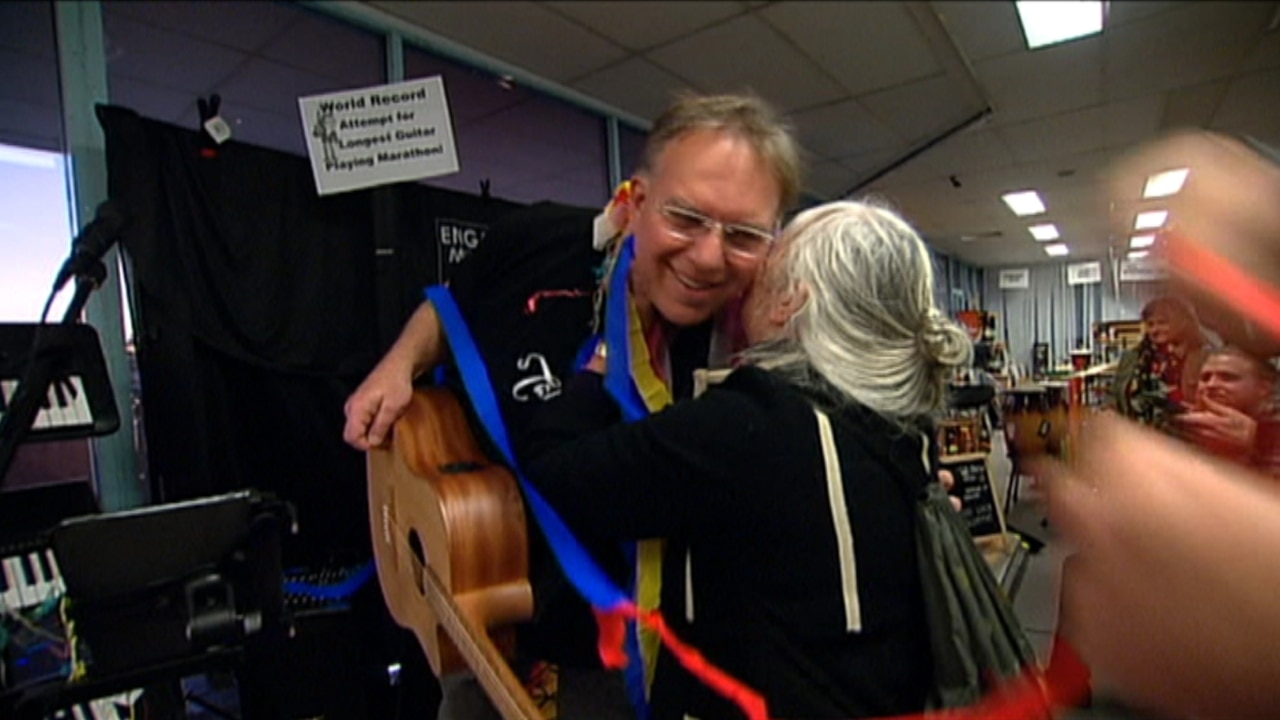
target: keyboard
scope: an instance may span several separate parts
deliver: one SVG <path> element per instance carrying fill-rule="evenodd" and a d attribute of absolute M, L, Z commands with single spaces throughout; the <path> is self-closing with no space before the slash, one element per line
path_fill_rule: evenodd
<path fill-rule="evenodd" d="M 22 610 L 35 607 L 64 595 L 66 589 L 52 549 L 44 548 L 21 554 L 4 557 L 0 562 L 0 607 L 7 611 Z"/>
<path fill-rule="evenodd" d="M 87 435 L 91 433 L 94 423 L 92 412 L 84 389 L 83 378 L 79 375 L 70 375 L 55 381 L 51 384 L 31 427 L 34 434 L 40 431 L 63 430 L 74 432 L 79 431 Z M 0 418 L 3 417 L 17 390 L 18 383 L 16 379 L 0 380 Z"/>
<path fill-rule="evenodd" d="M 10 411 L 20 382 L 31 365 L 31 351 L 38 338 L 38 357 L 48 373 L 49 380 L 29 432 L 21 439 L 25 442 L 65 440 L 110 434 L 119 428 L 120 420 L 98 337 L 94 329 L 86 325 L 39 325 L 28 323 L 0 323 L 0 421 Z"/>

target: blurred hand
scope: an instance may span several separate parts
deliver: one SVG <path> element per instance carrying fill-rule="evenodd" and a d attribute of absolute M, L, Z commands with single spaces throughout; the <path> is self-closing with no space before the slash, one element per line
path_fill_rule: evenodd
<path fill-rule="evenodd" d="M 942 469 L 938 473 L 938 479 L 941 485 L 948 493 L 953 489 L 955 482 L 954 477 L 950 470 Z M 963 502 L 959 497 L 953 496 L 949 496 L 949 501 L 958 513 L 963 507 Z"/>
<path fill-rule="evenodd" d="M 1257 422 L 1247 414 L 1206 397 L 1202 397 L 1196 410 L 1184 413 L 1174 418 L 1180 432 L 1202 447 L 1218 454 L 1237 457 L 1252 452 L 1256 442 Z"/>
<path fill-rule="evenodd" d="M 1079 551 L 1063 590 L 1064 613 L 1072 617 L 1070 639 L 1097 676 L 1131 703 L 1182 718 L 1271 718 L 1280 706 L 1280 616 L 1274 599 L 1280 583 L 1280 490 L 1260 476 L 1212 458 L 1168 438 L 1116 418 L 1098 417 L 1084 430 L 1076 465 L 1069 469 L 1057 463 L 1041 467 L 1048 479 L 1051 521 Z"/>
<path fill-rule="evenodd" d="M 378 365 L 347 400 L 344 406 L 346 421 L 343 432 L 343 440 L 358 450 L 366 451 L 385 442 L 394 423 L 405 411 L 412 397 L 412 373 L 390 365 Z"/>

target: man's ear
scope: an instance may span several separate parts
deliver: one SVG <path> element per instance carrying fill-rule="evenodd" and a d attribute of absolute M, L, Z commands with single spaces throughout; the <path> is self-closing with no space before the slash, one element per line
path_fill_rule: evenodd
<path fill-rule="evenodd" d="M 641 210 L 647 198 L 648 187 L 647 178 L 641 174 L 637 174 L 631 178 L 630 183 L 629 203 L 631 207 L 633 216 Z"/>

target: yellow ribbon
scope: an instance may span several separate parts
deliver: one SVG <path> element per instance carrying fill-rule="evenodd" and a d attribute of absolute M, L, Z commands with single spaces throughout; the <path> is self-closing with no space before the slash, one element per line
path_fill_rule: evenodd
<path fill-rule="evenodd" d="M 647 343 L 637 309 L 633 301 L 630 305 L 629 323 L 630 367 L 633 380 L 640 395 L 650 413 L 654 413 L 673 403 L 671 391 L 654 370 Z M 661 567 L 663 544 L 662 539 L 641 540 L 637 543 L 636 564 L 636 603 L 642 610 L 653 610 L 659 606 L 661 593 Z M 646 693 L 651 685 L 661 642 L 657 632 L 642 625 L 640 631 L 640 645 L 642 658 L 645 664 Z"/>

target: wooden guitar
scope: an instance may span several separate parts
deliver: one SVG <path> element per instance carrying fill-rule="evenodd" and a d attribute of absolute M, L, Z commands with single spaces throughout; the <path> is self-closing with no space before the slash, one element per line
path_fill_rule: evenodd
<path fill-rule="evenodd" d="M 390 613 L 397 624 L 414 631 L 437 677 L 470 668 L 505 720 L 541 720 L 540 713 L 506 662 L 514 650 L 515 633 L 512 624 L 532 617 L 533 595 L 528 581 L 527 530 L 522 500 L 512 474 L 502 467 L 489 462 L 472 435 L 466 416 L 453 394 L 442 388 L 416 389 L 407 413 L 396 423 L 388 445 L 370 450 L 367 456 L 370 521 L 378 579 Z"/>

